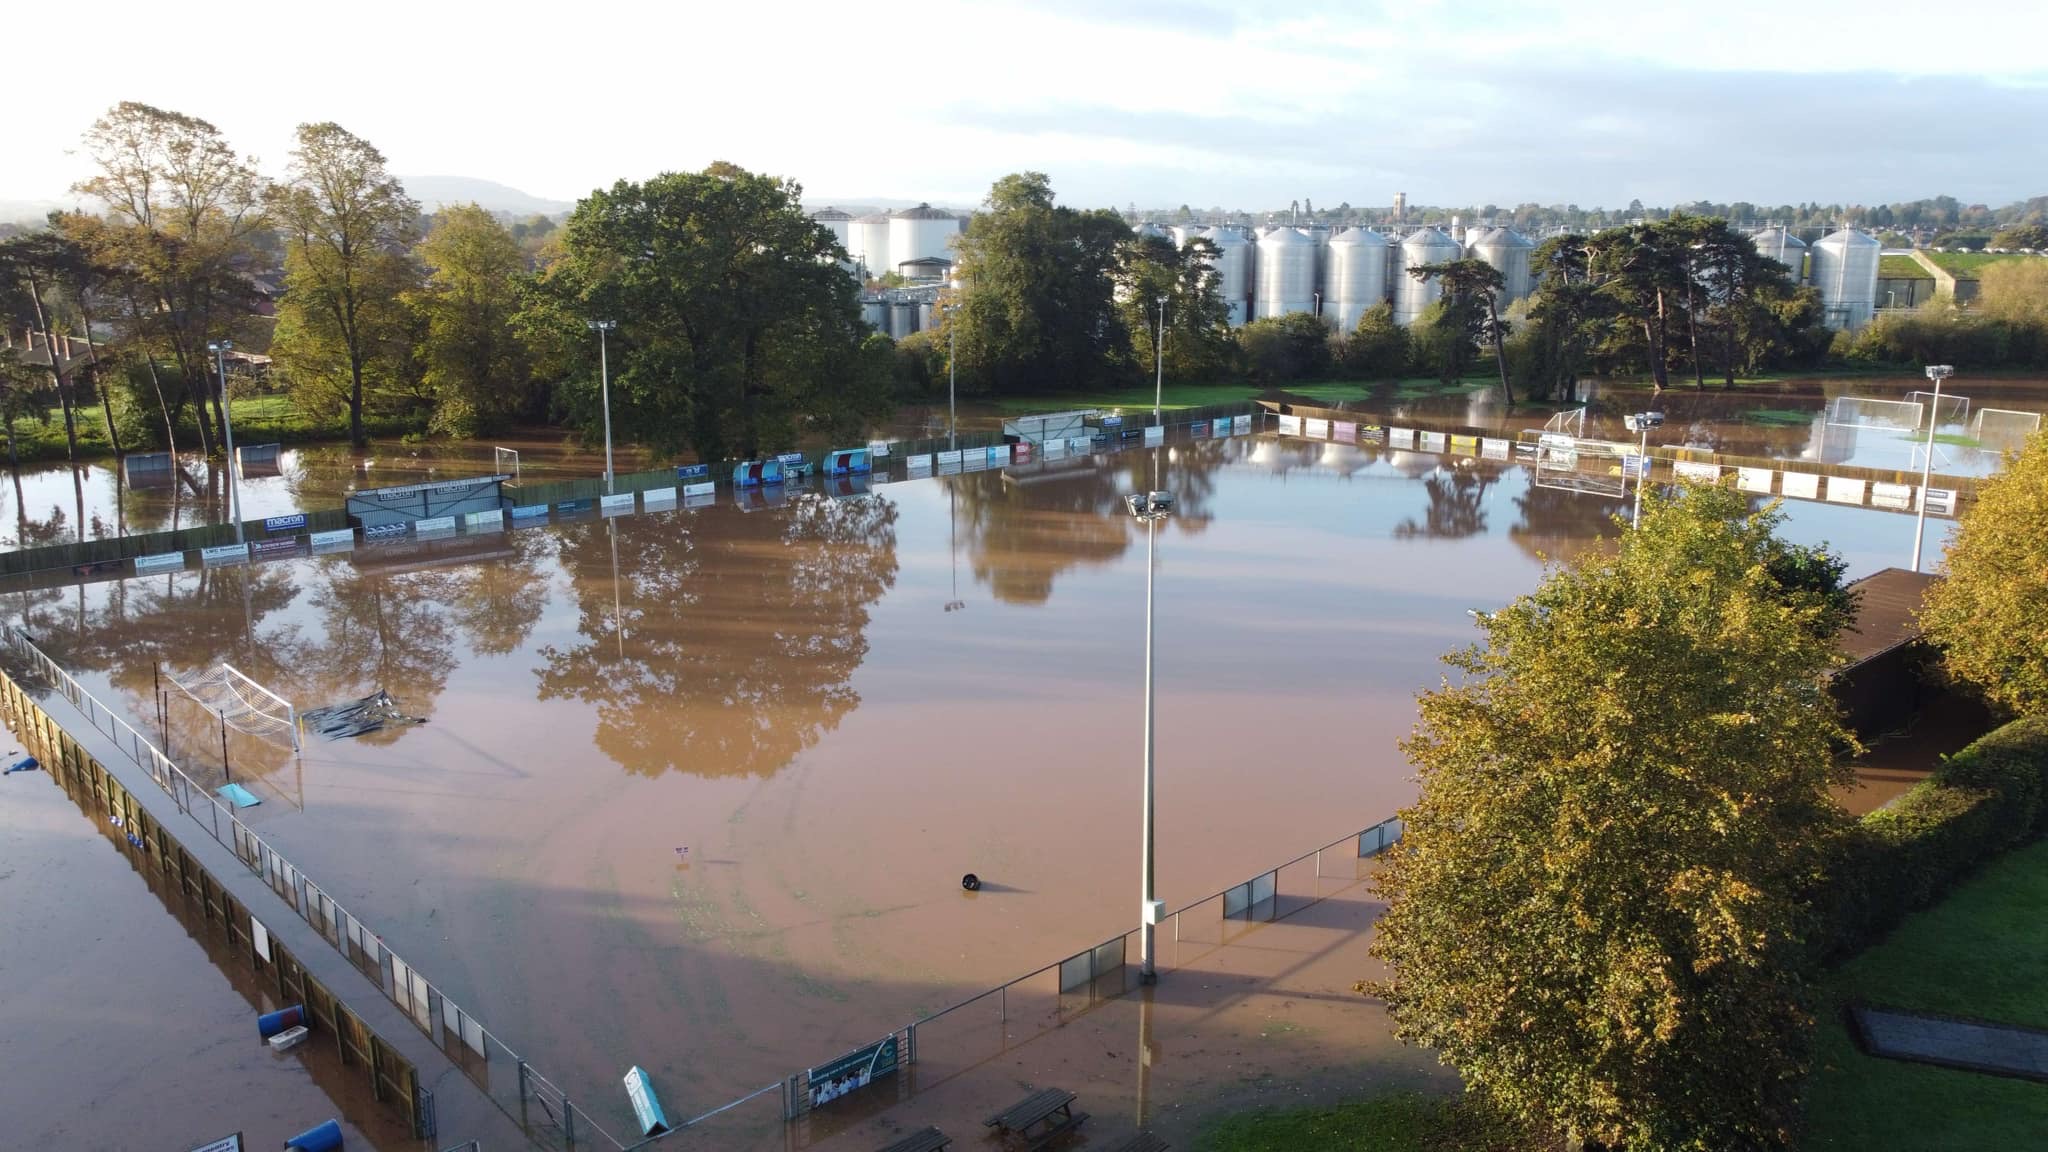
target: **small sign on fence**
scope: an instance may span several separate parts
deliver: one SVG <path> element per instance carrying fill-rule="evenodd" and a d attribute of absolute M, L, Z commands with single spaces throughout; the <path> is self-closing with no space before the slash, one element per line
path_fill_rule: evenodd
<path fill-rule="evenodd" d="M 1737 489 L 1746 492 L 1768 494 L 1772 491 L 1774 471 L 1768 468 L 1737 467 Z"/>
<path fill-rule="evenodd" d="M 464 527 L 470 531 L 499 530 L 504 527 L 504 514 L 500 508 L 486 511 L 469 513 L 464 516 Z"/>
<path fill-rule="evenodd" d="M 929 453 L 910 456 L 906 458 L 906 467 L 909 472 L 929 471 L 933 465 L 933 456 Z"/>
<path fill-rule="evenodd" d="M 1232 435 L 1250 434 L 1252 428 L 1252 416 L 1247 414 L 1234 417 L 1232 421 Z"/>
<path fill-rule="evenodd" d="M 632 513 L 634 508 L 635 498 L 633 493 L 627 492 L 600 497 L 600 513 L 606 517 Z"/>
<path fill-rule="evenodd" d="M 1700 483 L 1713 484 L 1718 482 L 1721 474 L 1721 466 L 1706 462 L 1678 461 L 1673 464 L 1675 476 L 1680 479 Z"/>
<path fill-rule="evenodd" d="M 1357 439 L 1358 427 L 1357 422 L 1336 421 L 1331 423 L 1331 439 L 1345 443 L 1355 443 Z"/>
<path fill-rule="evenodd" d="M 676 487 L 668 487 L 642 490 L 641 496 L 643 509 L 652 510 L 658 508 L 672 508 L 678 501 L 678 491 Z"/>
<path fill-rule="evenodd" d="M 414 522 L 415 535 L 426 536 L 441 533 L 450 533 L 456 529 L 456 521 L 453 515 L 423 518 Z"/>
<path fill-rule="evenodd" d="M 254 542 L 249 546 L 252 556 L 259 559 L 273 559 L 296 554 L 300 546 L 300 538 L 288 537 Z"/>
<path fill-rule="evenodd" d="M 224 564 L 234 564 L 246 562 L 249 558 L 247 545 L 239 543 L 206 548 L 201 550 L 202 565 L 209 567 Z"/>
<path fill-rule="evenodd" d="M 1302 431 L 1302 421 L 1300 417 L 1292 415 L 1279 415 L 1277 422 L 1277 431 L 1282 435 L 1300 435 Z"/>
<path fill-rule="evenodd" d="M 892 1033 L 889 1037 L 807 1071 L 810 1105 L 816 1107 L 841 1097 L 895 1071 L 898 1064 L 898 1038 Z"/>
<path fill-rule="evenodd" d="M 698 483 L 685 485 L 682 490 L 684 497 L 689 498 L 711 497 L 715 496 L 716 484 L 711 480 Z"/>
<path fill-rule="evenodd" d="M 1327 419 L 1307 418 L 1301 422 L 1302 434 L 1308 438 L 1322 440 L 1326 440 L 1329 436 L 1330 423 Z"/>
<path fill-rule="evenodd" d="M 340 529 L 331 531 L 315 533 L 309 538 L 312 551 L 318 553 L 352 550 L 355 542 L 355 534 L 353 529 Z"/>
<path fill-rule="evenodd" d="M 267 532 L 287 531 L 307 527 L 307 516 L 301 512 L 287 515 L 274 517 L 269 517 L 264 520 L 264 527 Z"/>
<path fill-rule="evenodd" d="M 696 480 L 710 477 L 710 465 L 700 464 L 677 466 L 675 471 L 677 480 Z"/>
<path fill-rule="evenodd" d="M 134 557 L 134 572 L 142 573 L 183 567 L 186 555 L 182 552 L 169 552 Z"/>

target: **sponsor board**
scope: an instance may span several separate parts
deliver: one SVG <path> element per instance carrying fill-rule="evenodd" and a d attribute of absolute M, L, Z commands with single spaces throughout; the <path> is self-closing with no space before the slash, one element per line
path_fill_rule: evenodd
<path fill-rule="evenodd" d="M 593 507 L 592 501 L 588 499 L 574 499 L 558 502 L 555 507 L 555 511 L 559 514 L 567 516 L 586 513 L 591 511 Z"/>
<path fill-rule="evenodd" d="M 168 552 L 134 557 L 134 572 L 140 573 L 178 568 L 183 568 L 186 555 L 182 552 Z"/>
<path fill-rule="evenodd" d="M 1913 506 L 1914 485 L 1874 482 L 1870 489 L 1870 503 L 1875 507 L 1897 510 L 1910 510 Z"/>
<path fill-rule="evenodd" d="M 979 450 L 963 452 L 959 465 L 962 470 L 973 471 L 986 469 L 989 464 L 989 459 L 985 451 Z"/>
<path fill-rule="evenodd" d="M 1441 452 L 1446 451 L 1447 443 L 1447 438 L 1444 433 L 1425 431 L 1419 434 L 1419 446 L 1422 451 Z"/>
<path fill-rule="evenodd" d="M 1481 441 L 1481 456 L 1487 459 L 1504 460 L 1510 457 L 1511 447 L 1509 441 L 1503 439 L 1487 438 Z"/>
<path fill-rule="evenodd" d="M 1292 415 L 1279 415 L 1277 422 L 1277 431 L 1283 435 L 1300 435 L 1302 430 L 1302 422 L 1300 417 Z"/>
<path fill-rule="evenodd" d="M 601 514 L 607 517 L 631 513 L 634 509 L 635 498 L 632 492 L 609 495 L 600 498 L 599 505 Z"/>
<path fill-rule="evenodd" d="M 1674 474 L 1678 479 L 1710 484 L 1718 482 L 1721 474 L 1721 467 L 1717 464 L 1688 461 L 1678 461 L 1673 464 Z"/>
<path fill-rule="evenodd" d="M 1415 433 L 1413 429 L 1395 428 L 1389 428 L 1387 432 L 1387 442 L 1390 447 L 1403 448 L 1413 448 L 1415 444 Z"/>
<path fill-rule="evenodd" d="M 1820 494 L 1820 477 L 1816 475 L 1786 471 L 1781 474 L 1781 493 L 1788 497 L 1807 499 L 1818 499 Z"/>
<path fill-rule="evenodd" d="M 686 488 L 686 493 L 682 504 L 684 508 L 692 509 L 710 506 L 715 503 L 715 491 L 709 491 L 697 493 L 689 493 Z"/>
<path fill-rule="evenodd" d="M 1139 439 L 1145 436 L 1147 430 L 1140 428 L 1130 428 L 1119 431 L 1119 441 Z"/>
<path fill-rule="evenodd" d="M 991 447 L 986 450 L 986 463 L 990 466 L 1000 466 L 1008 464 L 1011 459 L 1011 448 L 1007 445 Z"/>
<path fill-rule="evenodd" d="M 453 532 L 456 527 L 456 521 L 453 515 L 436 517 L 422 518 L 415 521 L 413 526 L 416 535 L 423 536 L 440 533 Z"/>
<path fill-rule="evenodd" d="M 1193 438 L 1207 437 L 1209 430 L 1209 422 L 1205 420 L 1199 420 L 1189 423 L 1189 435 Z"/>
<path fill-rule="evenodd" d="M 302 512 L 288 515 L 265 518 L 264 527 L 267 532 L 287 531 L 307 527 L 307 517 Z"/>
<path fill-rule="evenodd" d="M 677 480 L 696 480 L 710 477 L 710 466 L 706 464 L 693 464 L 676 467 L 675 472 Z"/>
<path fill-rule="evenodd" d="M 1622 457 L 1622 474 L 1625 479 L 1634 478 L 1639 480 L 1648 474 L 1650 458 L 1641 455 L 1627 454 Z"/>
<path fill-rule="evenodd" d="M 1737 489 L 1745 492 L 1769 494 L 1772 490 L 1774 471 L 1768 468 L 1737 467 Z"/>
<path fill-rule="evenodd" d="M 1386 442 L 1387 435 L 1385 427 L 1374 424 L 1361 424 L 1358 430 L 1358 442 L 1362 444 L 1382 444 Z"/>
<path fill-rule="evenodd" d="M 1454 434 L 1449 437 L 1449 445 L 1452 451 L 1471 453 L 1476 451 L 1478 447 L 1478 439 L 1475 435 Z"/>
<path fill-rule="evenodd" d="M 1956 510 L 1957 491 L 1954 489 L 1928 488 L 1923 490 L 1923 498 L 1928 512 L 1944 516 L 1953 516 Z"/>
<path fill-rule="evenodd" d="M 661 507 L 671 507 L 676 504 L 678 497 L 678 490 L 674 487 L 659 488 L 643 490 L 641 494 L 643 508 L 650 509 Z"/>
<path fill-rule="evenodd" d="M 1122 415 L 1112 415 L 1101 418 L 1099 422 L 1100 426 L 1104 428 L 1116 427 L 1121 425 L 1123 421 Z"/>
<path fill-rule="evenodd" d="M 1029 460 L 1033 453 L 1034 447 L 1030 441 L 1021 441 L 1011 446 L 1012 458 L 1019 463 Z"/>
<path fill-rule="evenodd" d="M 1155 446 L 1164 443 L 1165 429 L 1163 425 L 1147 426 L 1143 431 L 1143 444 L 1147 446 Z"/>
<path fill-rule="evenodd" d="M 1067 453 L 1067 441 L 1063 439 L 1047 440 L 1043 446 L 1043 455 L 1045 459 L 1063 458 Z"/>
<path fill-rule="evenodd" d="M 906 457 L 906 464 L 907 470 L 912 472 L 923 471 L 929 471 L 933 466 L 933 456 L 928 453 Z"/>
<path fill-rule="evenodd" d="M 201 561 L 204 566 L 245 563 L 249 558 L 248 545 L 239 543 L 201 549 Z"/>
<path fill-rule="evenodd" d="M 355 534 L 353 528 L 314 533 L 310 538 L 311 549 L 315 554 L 352 550 L 355 544 Z"/>
<path fill-rule="evenodd" d="M 403 522 L 371 526 L 365 526 L 362 531 L 362 537 L 365 542 L 376 540 L 388 540 L 407 536 L 411 526 Z"/>
<path fill-rule="evenodd" d="M 544 504 L 514 506 L 511 510 L 511 517 L 513 521 L 545 519 L 549 511 L 549 506 Z"/>
<path fill-rule="evenodd" d="M 466 529 L 473 531 L 502 529 L 504 525 L 504 515 L 502 510 L 494 509 L 486 511 L 466 514 L 463 522 Z"/>
<path fill-rule="evenodd" d="M 779 454 L 773 458 L 787 468 L 802 468 L 805 464 L 805 454 L 798 451 Z"/>
<path fill-rule="evenodd" d="M 1330 423 L 1327 419 L 1308 418 L 1302 421 L 1302 434 L 1309 438 L 1321 440 L 1329 439 Z"/>
<path fill-rule="evenodd" d="M 937 453 L 937 462 L 941 465 L 957 465 L 963 463 L 963 453 L 960 449 L 951 451 Z"/>
<path fill-rule="evenodd" d="M 683 486 L 682 493 L 685 498 L 715 497 L 716 486 L 715 482 L 706 481 Z"/>
<path fill-rule="evenodd" d="M 301 537 L 287 537 L 253 542 L 249 549 L 252 556 L 261 559 L 269 559 L 298 554 L 300 549 Z"/>
<path fill-rule="evenodd" d="M 1247 414 L 1234 417 L 1232 423 L 1232 434 L 1249 434 L 1252 429 L 1252 416 Z"/>
<path fill-rule="evenodd" d="M 809 1069 L 805 1077 L 812 1107 L 820 1106 L 893 1073 L 898 1067 L 898 1040 L 893 1034 L 878 1042 L 856 1050 L 826 1064 Z"/>
<path fill-rule="evenodd" d="M 1093 449 L 1093 439 L 1089 437 L 1076 437 L 1069 440 L 1069 450 L 1075 454 L 1090 454 Z"/>
<path fill-rule="evenodd" d="M 1356 443 L 1358 436 L 1358 426 L 1356 422 L 1336 421 L 1331 423 L 1331 439 L 1346 443 Z"/>
<path fill-rule="evenodd" d="M 1864 501 L 1866 484 L 1861 478 L 1853 480 L 1837 476 L 1829 476 L 1826 483 L 1826 501 L 1845 504 L 1861 505 Z"/>
<path fill-rule="evenodd" d="M 869 441 L 867 447 L 870 456 L 878 459 L 890 457 L 891 444 L 887 441 Z"/>

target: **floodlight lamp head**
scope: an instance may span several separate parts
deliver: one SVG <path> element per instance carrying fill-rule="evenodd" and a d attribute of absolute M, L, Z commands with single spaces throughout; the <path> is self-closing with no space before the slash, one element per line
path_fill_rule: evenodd
<path fill-rule="evenodd" d="M 1948 365 L 1930 365 L 1925 368 L 1925 373 L 1928 379 L 1939 382 L 1953 375 L 1953 367 Z"/>

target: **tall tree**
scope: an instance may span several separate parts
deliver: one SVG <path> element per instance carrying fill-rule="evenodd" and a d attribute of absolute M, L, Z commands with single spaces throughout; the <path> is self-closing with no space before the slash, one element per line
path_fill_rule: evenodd
<path fill-rule="evenodd" d="M 287 241 L 286 284 L 274 355 L 291 369 L 331 383 L 335 368 L 344 369 L 351 446 L 359 452 L 367 447 L 364 412 L 365 379 L 380 351 L 388 350 L 395 324 L 403 323 L 399 300 L 416 278 L 409 251 L 416 234 L 418 206 L 386 169 L 385 158 L 373 145 L 332 122 L 300 125 L 287 181 L 268 190 L 268 204 Z"/>
<path fill-rule="evenodd" d="M 1538 284 L 1529 304 L 1529 317 L 1540 352 L 1541 380 L 1545 395 L 1577 399 L 1579 375 L 1589 369 L 1591 350 L 1595 342 L 1594 329 L 1607 322 L 1611 311 L 1604 297 L 1598 293 L 1591 264 L 1591 254 L 1587 239 L 1574 233 L 1548 238 L 1533 252 L 1532 267 Z"/>
<path fill-rule="evenodd" d="M 1120 351 L 1132 346 L 1130 335 L 1114 298 L 1114 269 L 1130 230 L 1113 210 L 1082 211 L 1057 205 L 1048 178 L 1040 172 L 1007 175 L 993 185 L 984 212 L 977 214 L 959 239 L 957 271 L 966 284 L 960 312 L 948 322 L 958 324 L 958 358 L 970 386 L 1002 393 L 1081 389 L 1107 382 L 1116 375 Z"/>
<path fill-rule="evenodd" d="M 1750 339 L 1776 334 L 1769 302 L 1792 291 L 1792 283 L 1784 266 L 1758 252 L 1756 245 L 1722 219 L 1704 221 L 1696 233 L 1691 262 L 1702 297 L 1699 308 L 1704 325 L 1719 336 L 1723 389 L 1732 389 L 1739 362 L 1741 344 L 1747 332 Z"/>
<path fill-rule="evenodd" d="M 886 340 L 872 343 L 859 315 L 857 285 L 837 267 L 838 245 L 829 231 L 802 211 L 800 185 L 720 162 L 700 173 L 667 173 L 642 183 L 621 182 L 581 200 L 567 223 L 559 255 L 533 281 L 518 321 L 577 421 L 587 430 L 599 425 L 599 348 L 585 321 L 608 318 L 619 324 L 608 340 L 614 426 L 666 453 L 691 445 L 706 459 L 787 446 L 803 428 L 849 436 L 888 411 L 890 356 Z"/>
<path fill-rule="evenodd" d="M 1447 656 L 1459 679 L 1421 697 L 1418 730 L 1403 747 L 1421 770 L 1421 792 L 1380 882 L 1389 904 L 1372 951 L 1392 966 L 1392 979 L 1379 985 L 1402 1038 L 1431 1047 L 1473 1087 L 1526 1119 L 1631 1152 L 1788 1148 L 1810 1021 L 1804 1002 L 1803 903 L 1830 831 L 1841 817 L 1827 790 L 1843 776 L 1836 748 L 1851 742 L 1820 679 L 1837 660 L 1831 635 L 1842 619 L 1837 591 L 1789 579 L 1776 508 L 1751 515 L 1745 498 L 1729 490 L 1696 487 L 1669 501 L 1646 498 L 1642 527 L 1551 572 L 1535 592 L 1480 620 L 1485 643 Z"/>
<path fill-rule="evenodd" d="M 217 128 L 202 119 L 136 102 L 122 102 L 97 121 L 85 134 L 84 145 L 99 173 L 74 187 L 108 205 L 110 228 L 95 258 L 131 277 L 125 318 L 156 373 L 156 355 L 167 352 L 176 363 L 181 386 L 176 407 L 182 408 L 186 389 L 213 400 L 213 426 L 210 431 L 202 410 L 199 426 L 203 448 L 225 425 L 221 397 L 208 388 L 207 342 L 233 335 L 235 327 L 254 310 L 255 293 L 250 281 L 253 236 L 263 223 L 262 184 L 253 163 L 237 153 Z"/>
<path fill-rule="evenodd" d="M 1146 375 L 1156 375 L 1161 354 L 1165 356 L 1165 374 L 1177 380 L 1206 379 L 1224 367 L 1229 351 L 1228 313 L 1211 270 L 1217 257 L 1214 244 L 1200 237 L 1179 248 L 1169 238 L 1131 235 L 1120 248 L 1113 276 L 1123 328 L 1132 335 L 1132 363 Z M 1161 299 L 1165 299 L 1163 334 L 1161 330 Z"/>
<path fill-rule="evenodd" d="M 1946 668 L 1959 680 L 1975 687 L 1997 706 L 2021 714 L 2048 714 L 2048 541 L 2041 529 L 2048 516 L 2048 434 L 2036 433 L 2006 471 L 1987 482 L 1965 517 L 1942 562 L 1947 578 L 1930 589 L 1921 619 L 1930 638 L 1942 649 Z"/>
<path fill-rule="evenodd" d="M 1443 382 L 1450 383 L 1461 375 L 1468 361 L 1470 348 L 1479 343 L 1492 346 L 1507 407 L 1514 407 L 1515 398 L 1507 370 L 1503 346 L 1508 327 L 1499 314 L 1498 299 L 1506 284 L 1500 272 L 1484 260 L 1468 259 L 1410 267 L 1409 272 L 1425 281 L 1441 281 L 1444 306 L 1433 321 L 1447 332 L 1446 348 L 1453 350 L 1443 369 Z"/>
<path fill-rule="evenodd" d="M 1684 228 L 1650 221 L 1596 236 L 1592 242 L 1594 271 L 1600 280 L 1601 290 L 1616 307 L 1622 322 L 1639 331 L 1655 391 L 1667 388 L 1672 326 L 1684 321 L 1683 307 L 1693 284 Z"/>
<path fill-rule="evenodd" d="M 424 284 L 408 298 L 424 320 L 425 340 L 420 349 L 426 385 L 434 400 L 433 426 L 461 436 L 494 428 L 517 414 L 531 414 L 530 357 L 510 322 L 520 303 L 519 281 L 527 261 L 515 238 L 487 211 L 474 204 L 438 212 L 432 229 L 416 250 L 427 272 Z"/>
<path fill-rule="evenodd" d="M 61 239 L 46 232 L 33 232 L 0 242 L 0 278 L 10 282 L 7 298 L 17 306 L 30 334 L 31 356 L 47 360 L 48 377 L 60 407 L 66 438 L 67 460 L 77 459 L 77 440 L 68 339 L 52 317 L 58 301 L 54 290 L 66 260 Z M 40 340 L 40 355 L 33 351 Z"/>

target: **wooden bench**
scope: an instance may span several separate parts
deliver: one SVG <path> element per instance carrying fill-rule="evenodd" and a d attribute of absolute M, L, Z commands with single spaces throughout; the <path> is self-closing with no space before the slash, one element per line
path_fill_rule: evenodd
<path fill-rule="evenodd" d="M 1166 1141 L 1148 1131 L 1142 1131 L 1122 1142 L 1111 1146 L 1108 1152 L 1167 1152 L 1169 1146 Z"/>
<path fill-rule="evenodd" d="M 985 1120 L 985 1125 L 995 1129 L 1001 1134 L 1021 1137 L 1029 1148 L 1036 1149 L 1042 1147 L 1060 1135 L 1077 1128 L 1088 1119 L 1088 1113 L 1072 1111 L 1075 1094 L 1062 1089 L 1050 1088 L 1035 1093 L 1000 1113 Z"/>
<path fill-rule="evenodd" d="M 935 1127 L 927 1127 L 903 1138 L 879 1150 L 879 1152 L 940 1152 L 952 1143 L 952 1139 Z"/>

